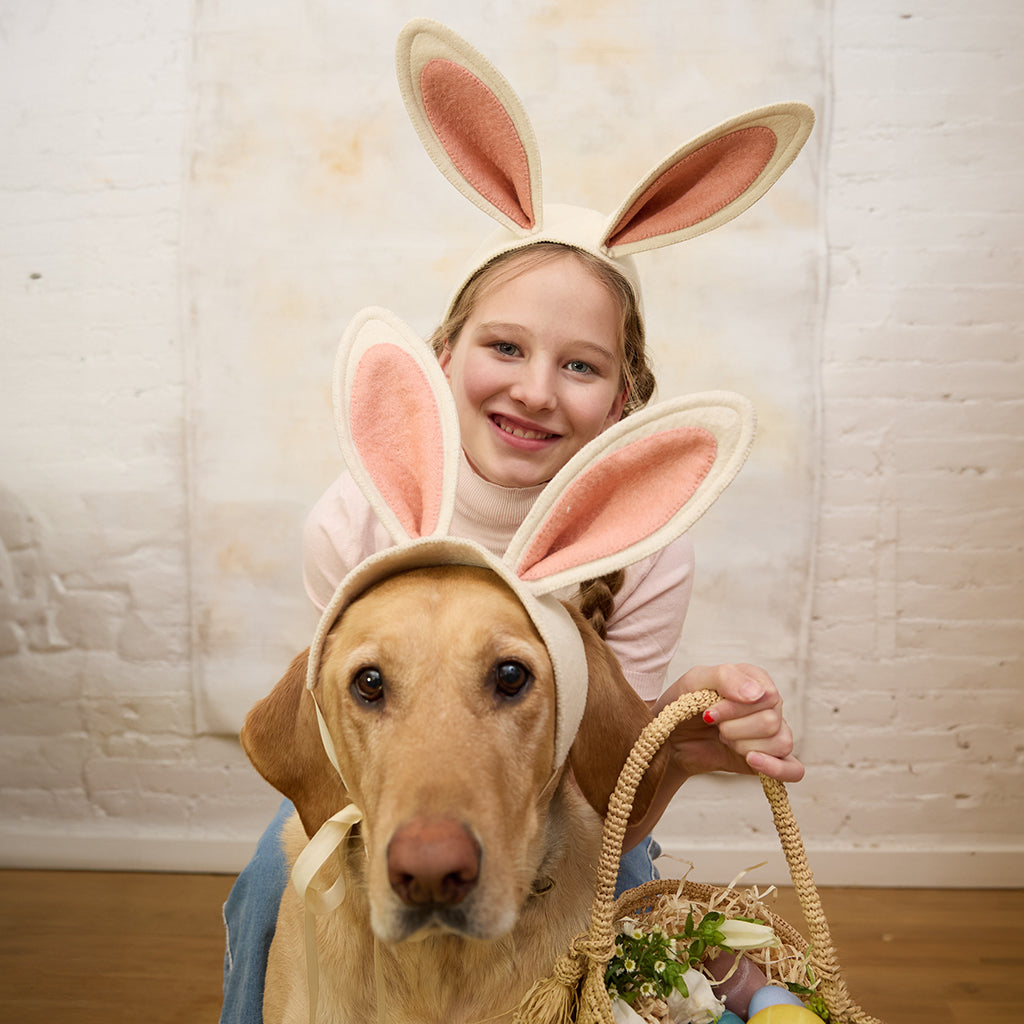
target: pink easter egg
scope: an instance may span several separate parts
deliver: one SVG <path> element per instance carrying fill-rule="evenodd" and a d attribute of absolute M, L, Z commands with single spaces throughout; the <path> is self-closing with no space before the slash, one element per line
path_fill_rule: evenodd
<path fill-rule="evenodd" d="M 714 959 L 709 958 L 704 961 L 704 969 L 714 980 L 713 989 L 717 997 L 725 1002 L 726 1008 L 741 1017 L 747 1017 L 751 998 L 755 992 L 767 985 L 766 976 L 750 958 L 742 955 L 723 952 Z M 736 971 L 726 981 L 722 981 L 736 963 Z"/>

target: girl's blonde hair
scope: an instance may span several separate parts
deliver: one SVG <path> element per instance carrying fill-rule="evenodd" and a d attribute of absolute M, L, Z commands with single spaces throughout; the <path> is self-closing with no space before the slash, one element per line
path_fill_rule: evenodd
<path fill-rule="evenodd" d="M 446 317 L 429 338 L 429 343 L 438 357 L 446 345 L 454 344 L 476 305 L 489 289 L 539 265 L 568 255 L 575 258 L 609 289 L 621 311 L 620 336 L 622 361 L 621 386 L 627 391 L 622 417 L 645 406 L 653 395 L 655 379 L 647 354 L 643 322 L 637 298 L 628 280 L 611 266 L 590 253 L 561 243 L 545 241 L 501 254 L 485 264 L 471 277 L 453 302 Z M 603 639 L 606 635 L 606 626 L 614 607 L 614 598 L 624 581 L 624 570 L 581 583 L 577 599 L 580 609 Z"/>

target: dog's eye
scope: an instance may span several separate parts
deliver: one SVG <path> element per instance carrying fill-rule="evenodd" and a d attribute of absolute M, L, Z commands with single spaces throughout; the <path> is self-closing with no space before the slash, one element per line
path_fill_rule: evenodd
<path fill-rule="evenodd" d="M 351 688 L 356 697 L 365 703 L 374 703 L 381 700 L 384 695 L 384 681 L 382 675 L 378 669 L 371 667 L 361 669 L 354 677 L 351 684 Z"/>
<path fill-rule="evenodd" d="M 512 660 L 497 663 L 494 670 L 494 680 L 496 689 L 499 695 L 510 698 L 520 695 L 528 686 L 532 680 L 532 676 L 528 669 L 522 663 Z"/>

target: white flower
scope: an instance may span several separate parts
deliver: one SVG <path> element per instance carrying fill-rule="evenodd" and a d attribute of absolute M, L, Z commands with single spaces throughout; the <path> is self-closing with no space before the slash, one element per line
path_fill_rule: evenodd
<path fill-rule="evenodd" d="M 730 919 L 723 922 L 718 928 L 724 936 L 724 944 L 734 951 L 738 951 L 778 946 L 779 942 L 773 931 L 769 926 L 741 920 Z"/>
<path fill-rule="evenodd" d="M 612 1014 L 616 1024 L 644 1024 L 643 1018 L 636 1013 L 628 1003 L 621 999 L 616 998 L 612 1002 Z"/>
<path fill-rule="evenodd" d="M 682 979 L 690 995 L 684 998 L 678 990 L 673 990 L 669 995 L 667 1001 L 668 1008 L 673 1024 L 711 1024 L 725 1012 L 725 1004 L 715 997 L 708 979 L 700 972 L 691 968 L 684 975 Z"/>

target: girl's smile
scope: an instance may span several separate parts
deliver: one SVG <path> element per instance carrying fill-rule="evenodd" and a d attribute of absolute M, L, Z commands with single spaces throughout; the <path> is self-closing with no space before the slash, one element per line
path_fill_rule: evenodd
<path fill-rule="evenodd" d="M 459 335 L 446 345 L 439 359 L 456 401 L 464 451 L 475 471 L 489 481 L 507 487 L 529 487 L 548 481 L 582 447 L 620 417 L 626 395 L 622 384 L 621 331 L 622 314 L 614 294 L 570 253 L 516 271 L 487 290 L 479 299 Z"/>
<path fill-rule="evenodd" d="M 498 428 L 516 438 L 526 441 L 539 441 L 550 440 L 557 436 L 548 432 L 530 428 L 506 416 L 494 415 L 491 420 Z"/>

